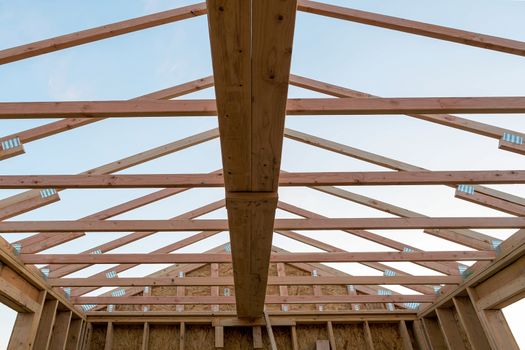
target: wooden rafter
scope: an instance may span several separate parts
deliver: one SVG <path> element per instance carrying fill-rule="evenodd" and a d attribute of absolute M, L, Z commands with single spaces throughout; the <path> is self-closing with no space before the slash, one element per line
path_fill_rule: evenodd
<path fill-rule="evenodd" d="M 466 131 L 500 140 L 500 149 L 525 154 L 525 146 L 521 144 L 506 142 L 503 139 L 505 134 L 515 135 L 525 137 L 523 133 L 459 117 L 447 114 L 407 114 L 407 116 Z M 378 97 L 373 95 L 331 84 L 295 75 L 290 75 L 290 84 L 299 87 L 325 94 L 336 97 L 351 98 Z"/>
<path fill-rule="evenodd" d="M 144 16 L 98 27 L 49 39 L 44 40 L 0 51 L 0 64 L 3 64 L 20 60 L 63 49 L 80 45 L 112 37 L 157 26 L 206 14 L 206 8 L 205 3 L 200 3 L 192 5 Z"/>
<path fill-rule="evenodd" d="M 30 129 L 6 136 L 0 138 L 0 142 L 2 142 L 14 139 L 18 139 L 22 145 L 66 131 L 103 120 L 102 118 L 98 119 L 94 118 L 80 118 L 76 119 L 66 119 L 35 127 Z M 213 86 L 213 77 L 206 77 L 179 85 L 137 97 L 136 99 L 169 99 L 181 96 Z M 0 150 L 0 160 L 12 157 L 21 153 L 6 152 Z"/>
<path fill-rule="evenodd" d="M 307 12 L 330 17 L 389 29 L 462 44 L 518 55 L 525 56 L 525 43 L 518 41 L 466 31 L 420 22 L 389 16 L 322 3 L 306 0 L 299 0 L 298 9 Z"/>

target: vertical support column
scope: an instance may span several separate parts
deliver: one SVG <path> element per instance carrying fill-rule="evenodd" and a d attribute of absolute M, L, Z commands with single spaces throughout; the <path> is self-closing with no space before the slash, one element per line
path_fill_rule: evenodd
<path fill-rule="evenodd" d="M 186 326 L 185 328 L 185 322 L 181 322 L 180 325 L 180 329 L 179 346 L 179 350 L 184 350 L 185 348 Z"/>
<path fill-rule="evenodd" d="M 8 345 L 7 350 L 32 349 L 36 339 L 36 336 L 46 295 L 46 291 L 41 291 L 39 297 L 40 309 L 34 312 L 22 313 L 18 313 L 11 335 Z"/>
<path fill-rule="evenodd" d="M 314 296 L 321 296 L 322 294 L 322 290 L 320 285 L 313 285 L 313 290 Z M 316 307 L 318 311 L 322 311 L 324 310 L 324 306 L 321 304 L 316 304 Z M 318 277 L 318 272 L 317 270 L 313 270 L 312 272 L 312 276 L 314 277 Z"/>
<path fill-rule="evenodd" d="M 72 315 L 72 311 L 68 310 L 69 311 L 59 311 L 56 316 L 51 338 L 50 344 L 48 350 L 64 350 L 66 345 L 67 337 L 69 330 Z"/>
<path fill-rule="evenodd" d="M 470 344 L 473 350 L 489 350 L 491 349 L 487 338 L 473 305 L 468 297 L 463 297 L 460 296 L 452 298 L 458 315 L 458 318 L 466 334 Z"/>
<path fill-rule="evenodd" d="M 266 322 L 266 327 L 270 342 L 271 348 L 273 350 L 277 350 L 277 347 L 273 332 L 271 324 L 270 319 L 267 312 L 265 310 L 264 312 L 264 317 Z"/>
<path fill-rule="evenodd" d="M 69 331 L 67 336 L 65 349 L 70 350 L 68 349 L 77 350 L 80 343 L 82 328 L 83 330 L 83 324 L 84 324 L 82 319 L 72 319 L 69 327 Z"/>
<path fill-rule="evenodd" d="M 263 347 L 262 335 L 262 331 L 260 326 L 253 326 L 252 328 L 253 344 L 253 348 L 256 349 L 262 349 Z"/>
<path fill-rule="evenodd" d="M 106 337 L 105 341 L 105 345 L 104 350 L 112 350 L 113 340 L 113 328 L 114 330 L 113 324 L 112 322 L 108 322 L 107 327 Z"/>
<path fill-rule="evenodd" d="M 406 324 L 404 320 L 401 320 L 399 324 L 399 329 L 400 333 L 403 343 L 403 348 L 406 350 L 413 350 L 411 338 L 408 331 Z"/>
<path fill-rule="evenodd" d="M 285 263 L 277 263 L 277 271 L 278 277 L 286 277 Z M 280 296 L 288 296 L 288 286 L 284 285 L 280 285 L 279 288 L 279 292 Z M 281 304 L 281 310 L 285 312 L 289 310 L 289 305 L 287 304 Z"/>
<path fill-rule="evenodd" d="M 215 278 L 219 277 L 219 264 L 217 263 L 212 263 L 211 266 L 211 278 Z M 220 296 L 219 295 L 219 286 L 211 286 L 211 296 L 216 297 Z M 219 312 L 219 305 L 211 305 L 211 311 L 214 312 Z"/>
<path fill-rule="evenodd" d="M 219 348 L 219 349 L 224 347 L 224 327 L 222 326 L 215 326 L 215 348 Z"/>
<path fill-rule="evenodd" d="M 92 335 L 93 328 L 91 323 L 88 323 L 86 326 L 85 334 L 82 345 L 82 350 L 90 350 L 91 339 Z"/>
<path fill-rule="evenodd" d="M 152 286 L 146 286 L 145 288 L 144 286 L 143 295 L 146 296 L 151 296 L 152 292 Z M 143 308 L 143 312 L 146 312 L 151 311 L 151 305 L 144 305 Z"/>
<path fill-rule="evenodd" d="M 365 321 L 363 325 L 364 329 L 364 335 L 368 350 L 374 350 L 374 346 L 372 337 L 368 321 Z"/>
<path fill-rule="evenodd" d="M 150 330 L 149 323 L 145 321 L 143 329 L 142 344 L 142 350 L 148 350 L 149 342 L 149 328 Z"/>
<path fill-rule="evenodd" d="M 430 345 L 433 350 L 446 350 L 448 349 L 437 319 L 435 318 L 424 318 L 423 321 L 424 328 L 428 337 Z"/>
<path fill-rule="evenodd" d="M 294 325 L 292 326 L 291 327 L 291 332 L 292 350 L 299 350 L 297 335 L 297 333 L 296 326 Z"/>
<path fill-rule="evenodd" d="M 486 310 L 480 309 L 477 303 L 478 299 L 476 291 L 471 288 L 467 288 L 467 291 L 471 299 L 471 301 L 475 309 L 490 344 L 495 349 L 516 350 L 520 349 L 511 331 L 501 310 Z"/>
<path fill-rule="evenodd" d="M 431 349 L 426 336 L 421 319 L 417 319 L 413 321 L 413 331 L 415 338 L 416 341 L 418 345 L 421 350 L 429 350 Z"/>
<path fill-rule="evenodd" d="M 176 290 L 177 297 L 181 297 L 185 296 L 185 286 L 178 286 L 177 285 Z M 176 310 L 179 312 L 183 312 L 184 310 L 184 305 L 180 304 L 181 305 L 176 305 Z M 184 278 L 185 276 L 184 272 L 183 271 L 179 271 L 179 278 Z"/>
<path fill-rule="evenodd" d="M 51 300 L 47 299 L 49 300 L 45 300 L 36 337 L 34 347 L 37 349 L 47 349 L 50 343 L 51 338 L 51 334 L 55 321 L 58 304 L 58 300 Z"/>
<path fill-rule="evenodd" d="M 335 338 L 333 330 L 333 326 L 331 321 L 328 321 L 327 324 L 327 328 L 329 339 L 331 350 L 335 350 L 337 349 L 336 346 Z"/>
<path fill-rule="evenodd" d="M 445 341 L 449 349 L 467 350 L 467 349 L 463 341 L 462 336 L 459 330 L 459 326 L 456 321 L 454 317 L 452 309 L 442 308 L 437 308 L 436 312 L 441 330 L 444 336 Z"/>

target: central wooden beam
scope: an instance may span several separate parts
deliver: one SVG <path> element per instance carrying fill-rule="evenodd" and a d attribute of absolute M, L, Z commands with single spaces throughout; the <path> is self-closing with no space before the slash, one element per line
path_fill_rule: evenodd
<path fill-rule="evenodd" d="M 321 172 L 281 173 L 279 180 L 279 186 L 358 186 L 381 185 L 446 185 L 469 184 L 525 184 L 525 171 L 519 170 L 496 171 L 428 171 L 382 172 L 378 171 L 370 172 Z M 0 189 L 43 188 L 181 188 L 204 187 L 224 187 L 224 174 L 216 172 L 205 174 L 174 174 L 100 175 L 10 175 L 0 176 Z M 248 198 L 267 196 L 263 194 L 256 193 Z M 243 194 L 241 199 L 247 199 L 249 195 Z"/>
<path fill-rule="evenodd" d="M 297 0 L 207 0 L 209 28 L 217 105 L 226 196 L 233 260 L 237 313 L 239 317 L 261 317 L 263 310 L 273 232 L 273 225 L 277 203 L 277 192 L 280 168 L 295 19 Z"/>
<path fill-rule="evenodd" d="M 432 218 L 424 217 L 412 217 L 408 218 L 337 218 L 315 219 L 275 219 L 274 230 L 336 230 L 385 229 L 390 230 L 405 229 L 482 228 L 490 229 L 495 228 L 525 228 L 525 217 L 437 217 Z M 167 232 L 174 231 L 225 231 L 229 229 L 227 220 L 202 219 L 190 220 L 178 219 L 174 220 L 115 220 L 55 221 L 0 221 L 0 233 L 42 232 L 106 232 L 149 231 Z M 257 240 L 254 249 L 260 242 L 260 237 L 253 237 Z M 254 206 L 254 211 L 260 211 L 264 208 Z M 239 224 L 230 220 L 229 224 Z"/>

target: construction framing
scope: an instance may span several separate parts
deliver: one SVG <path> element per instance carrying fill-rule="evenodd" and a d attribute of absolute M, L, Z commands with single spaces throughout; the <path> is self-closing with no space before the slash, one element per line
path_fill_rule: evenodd
<path fill-rule="evenodd" d="M 365 115 L 403 115 L 499 140 L 499 149 L 525 155 L 524 134 L 449 114 L 525 113 L 525 96 L 510 97 L 408 98 L 383 98 L 290 73 L 296 13 L 300 11 L 525 57 L 525 43 L 306 0 L 208 0 L 202 3 L 157 13 L 0 51 L 0 65 L 63 49 L 198 16 L 207 15 L 214 75 L 124 101 L 30 102 L 0 102 L 0 119 L 64 118 L 54 122 L 0 138 L 0 160 L 23 155 L 27 143 L 113 117 L 217 117 L 219 127 L 74 175 L 0 175 L 0 189 L 24 189 L 28 191 L 0 200 L 0 233 L 38 233 L 10 244 L 0 237 L 0 301 L 18 312 L 8 349 L 117 349 L 127 336 L 143 348 L 178 349 L 230 348 L 233 337 L 245 347 L 276 349 L 343 349 L 346 340 L 368 349 L 519 349 L 500 309 L 525 297 L 525 198 L 483 186 L 490 184 L 525 184 L 525 171 L 433 171 L 284 127 L 286 116 Z M 375 186 L 416 185 L 443 185 L 455 188 L 457 198 L 512 215 L 503 217 L 430 217 L 334 186 Z M 74 188 L 159 188 L 155 192 L 73 221 L 5 221 L 60 200 L 59 192 Z M 307 144 L 386 168 L 385 172 L 286 172 L 281 167 L 283 138 Z M 122 170 L 219 138 L 223 168 L 208 174 L 114 174 Z M 397 216 L 381 218 L 328 218 L 278 200 L 278 189 L 287 186 L 305 187 Z M 167 220 L 110 220 L 116 216 L 202 186 L 225 188 L 224 199 Z M 423 229 L 425 233 L 468 247 L 466 251 L 424 251 L 369 231 L 375 229 Z M 388 252 L 349 252 L 295 231 L 336 229 L 389 248 Z M 194 235 L 146 254 L 115 254 L 110 251 L 155 234 L 194 231 Z M 78 254 L 46 254 L 46 250 L 74 240 L 90 232 L 133 232 Z M 180 249 L 228 230 L 231 243 L 199 254 L 179 253 Z M 289 253 L 271 244 L 274 232 L 323 251 L 316 253 Z M 356 262 L 380 272 L 383 276 L 352 276 L 322 264 L 329 262 Z M 171 264 L 168 268 L 148 276 L 128 278 L 117 275 L 141 264 Z M 418 277 L 383 263 L 409 261 L 439 273 Z M 332 98 L 288 99 L 289 85 L 322 93 Z M 504 242 L 474 230 L 489 228 L 520 229 Z M 188 100 L 175 98 L 213 86 L 217 100 Z M 116 264 L 111 268 L 81 279 L 67 276 L 97 264 Z M 198 219 L 203 215 L 226 207 L 228 220 Z M 387 288 L 391 285 L 404 286 L 415 293 L 403 295 Z M 299 219 L 275 219 L 277 209 L 296 215 Z M 102 287 L 116 287 L 99 295 L 88 294 Z M 476 261 L 470 268 L 463 261 Z"/>

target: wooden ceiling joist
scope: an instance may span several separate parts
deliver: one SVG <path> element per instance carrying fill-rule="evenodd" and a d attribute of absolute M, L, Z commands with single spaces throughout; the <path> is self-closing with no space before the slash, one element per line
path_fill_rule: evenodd
<path fill-rule="evenodd" d="M 520 41 L 513 40 L 487 35 L 430 24 L 369 12 L 306 0 L 299 0 L 298 9 L 302 11 L 363 24 L 379 27 L 442 40 L 503 52 L 516 55 L 525 56 L 525 43 Z"/>
<path fill-rule="evenodd" d="M 519 170 L 507 170 L 505 171 L 436 171 L 372 172 L 328 172 L 306 173 L 282 173 L 279 178 L 279 186 L 364 186 L 387 185 L 448 185 L 471 184 L 525 184 L 525 171 Z M 217 172 L 209 174 L 168 174 L 102 175 L 12 175 L 0 176 L 0 189 L 17 189 L 26 188 L 30 189 L 61 188 L 179 188 L 218 187 L 224 187 L 224 173 Z"/>
<path fill-rule="evenodd" d="M 372 229 L 383 230 L 436 228 L 525 228 L 525 217 L 439 217 L 425 218 L 419 217 L 415 218 L 339 218 L 317 219 L 276 219 L 274 224 L 275 230 L 331 230 Z M 73 231 L 88 232 L 115 232 L 138 231 L 157 231 L 161 232 L 178 231 L 225 231 L 229 229 L 227 220 L 208 220 L 121 220 L 87 221 L 6 221 L 0 222 L 0 233 L 48 232 L 69 232 Z"/>
<path fill-rule="evenodd" d="M 495 251 L 446 251 L 434 252 L 427 251 L 423 252 L 341 252 L 319 253 L 306 253 L 274 254 L 270 256 L 270 262 L 281 262 L 285 263 L 296 262 L 365 262 L 388 261 L 460 261 L 491 260 L 496 257 Z M 232 254 L 226 254 L 178 253 L 177 253 L 178 254 L 21 254 L 21 260 L 27 264 L 116 264 L 137 263 L 146 264 L 169 263 L 232 263 Z"/>
<path fill-rule="evenodd" d="M 8 63 L 64 49 L 120 35 L 145 29 L 190 18 L 206 14 L 206 8 L 205 3 L 199 3 L 197 4 L 183 7 L 140 17 L 81 31 L 16 47 L 0 51 L 0 64 Z"/>
<path fill-rule="evenodd" d="M 521 96 L 512 97 L 428 97 L 406 98 L 323 98 L 288 99 L 286 103 L 286 114 L 295 116 L 308 115 L 387 115 L 457 113 L 462 114 L 486 114 L 490 113 L 507 114 L 525 113 L 525 97 Z M 218 116 L 216 101 L 211 99 L 191 100 L 165 100 L 137 99 L 137 100 L 57 102 L 0 102 L 0 119 L 84 118 L 158 117 L 195 117 Z M 219 128 L 221 123 L 223 118 L 219 118 Z M 282 124 L 284 129 L 284 114 Z M 218 97 L 219 104 L 222 102 Z M 217 90 L 217 81 L 215 85 Z"/>
<path fill-rule="evenodd" d="M 303 277 L 278 277 L 270 276 L 268 279 L 268 285 L 350 285 L 372 285 L 376 284 L 381 285 L 424 285 L 457 284 L 461 283 L 463 279 L 459 276 L 352 276 L 344 277 L 340 276 L 326 277 L 313 277 L 309 276 Z M 229 286 L 233 285 L 233 277 L 191 277 L 177 278 L 178 277 L 167 278 L 143 277 L 145 278 L 132 277 L 124 278 L 120 277 L 111 279 L 105 278 L 65 278 L 49 279 L 48 282 L 51 286 L 58 287 L 101 287 L 118 286 L 122 287 L 145 286 Z"/>
<path fill-rule="evenodd" d="M 368 303 L 406 303 L 411 302 L 426 303 L 430 303 L 436 300 L 436 295 L 361 295 L 353 296 L 349 295 L 337 296 L 309 296 L 266 296 L 265 301 L 266 304 L 313 304 Z M 121 305 L 165 305 L 204 304 L 216 304 L 220 305 L 237 303 L 235 297 L 227 297 L 221 296 L 217 297 L 205 296 L 184 296 L 180 297 L 172 296 L 136 296 L 128 297 L 125 296 L 121 297 L 71 297 L 71 304 L 78 304 Z"/>

